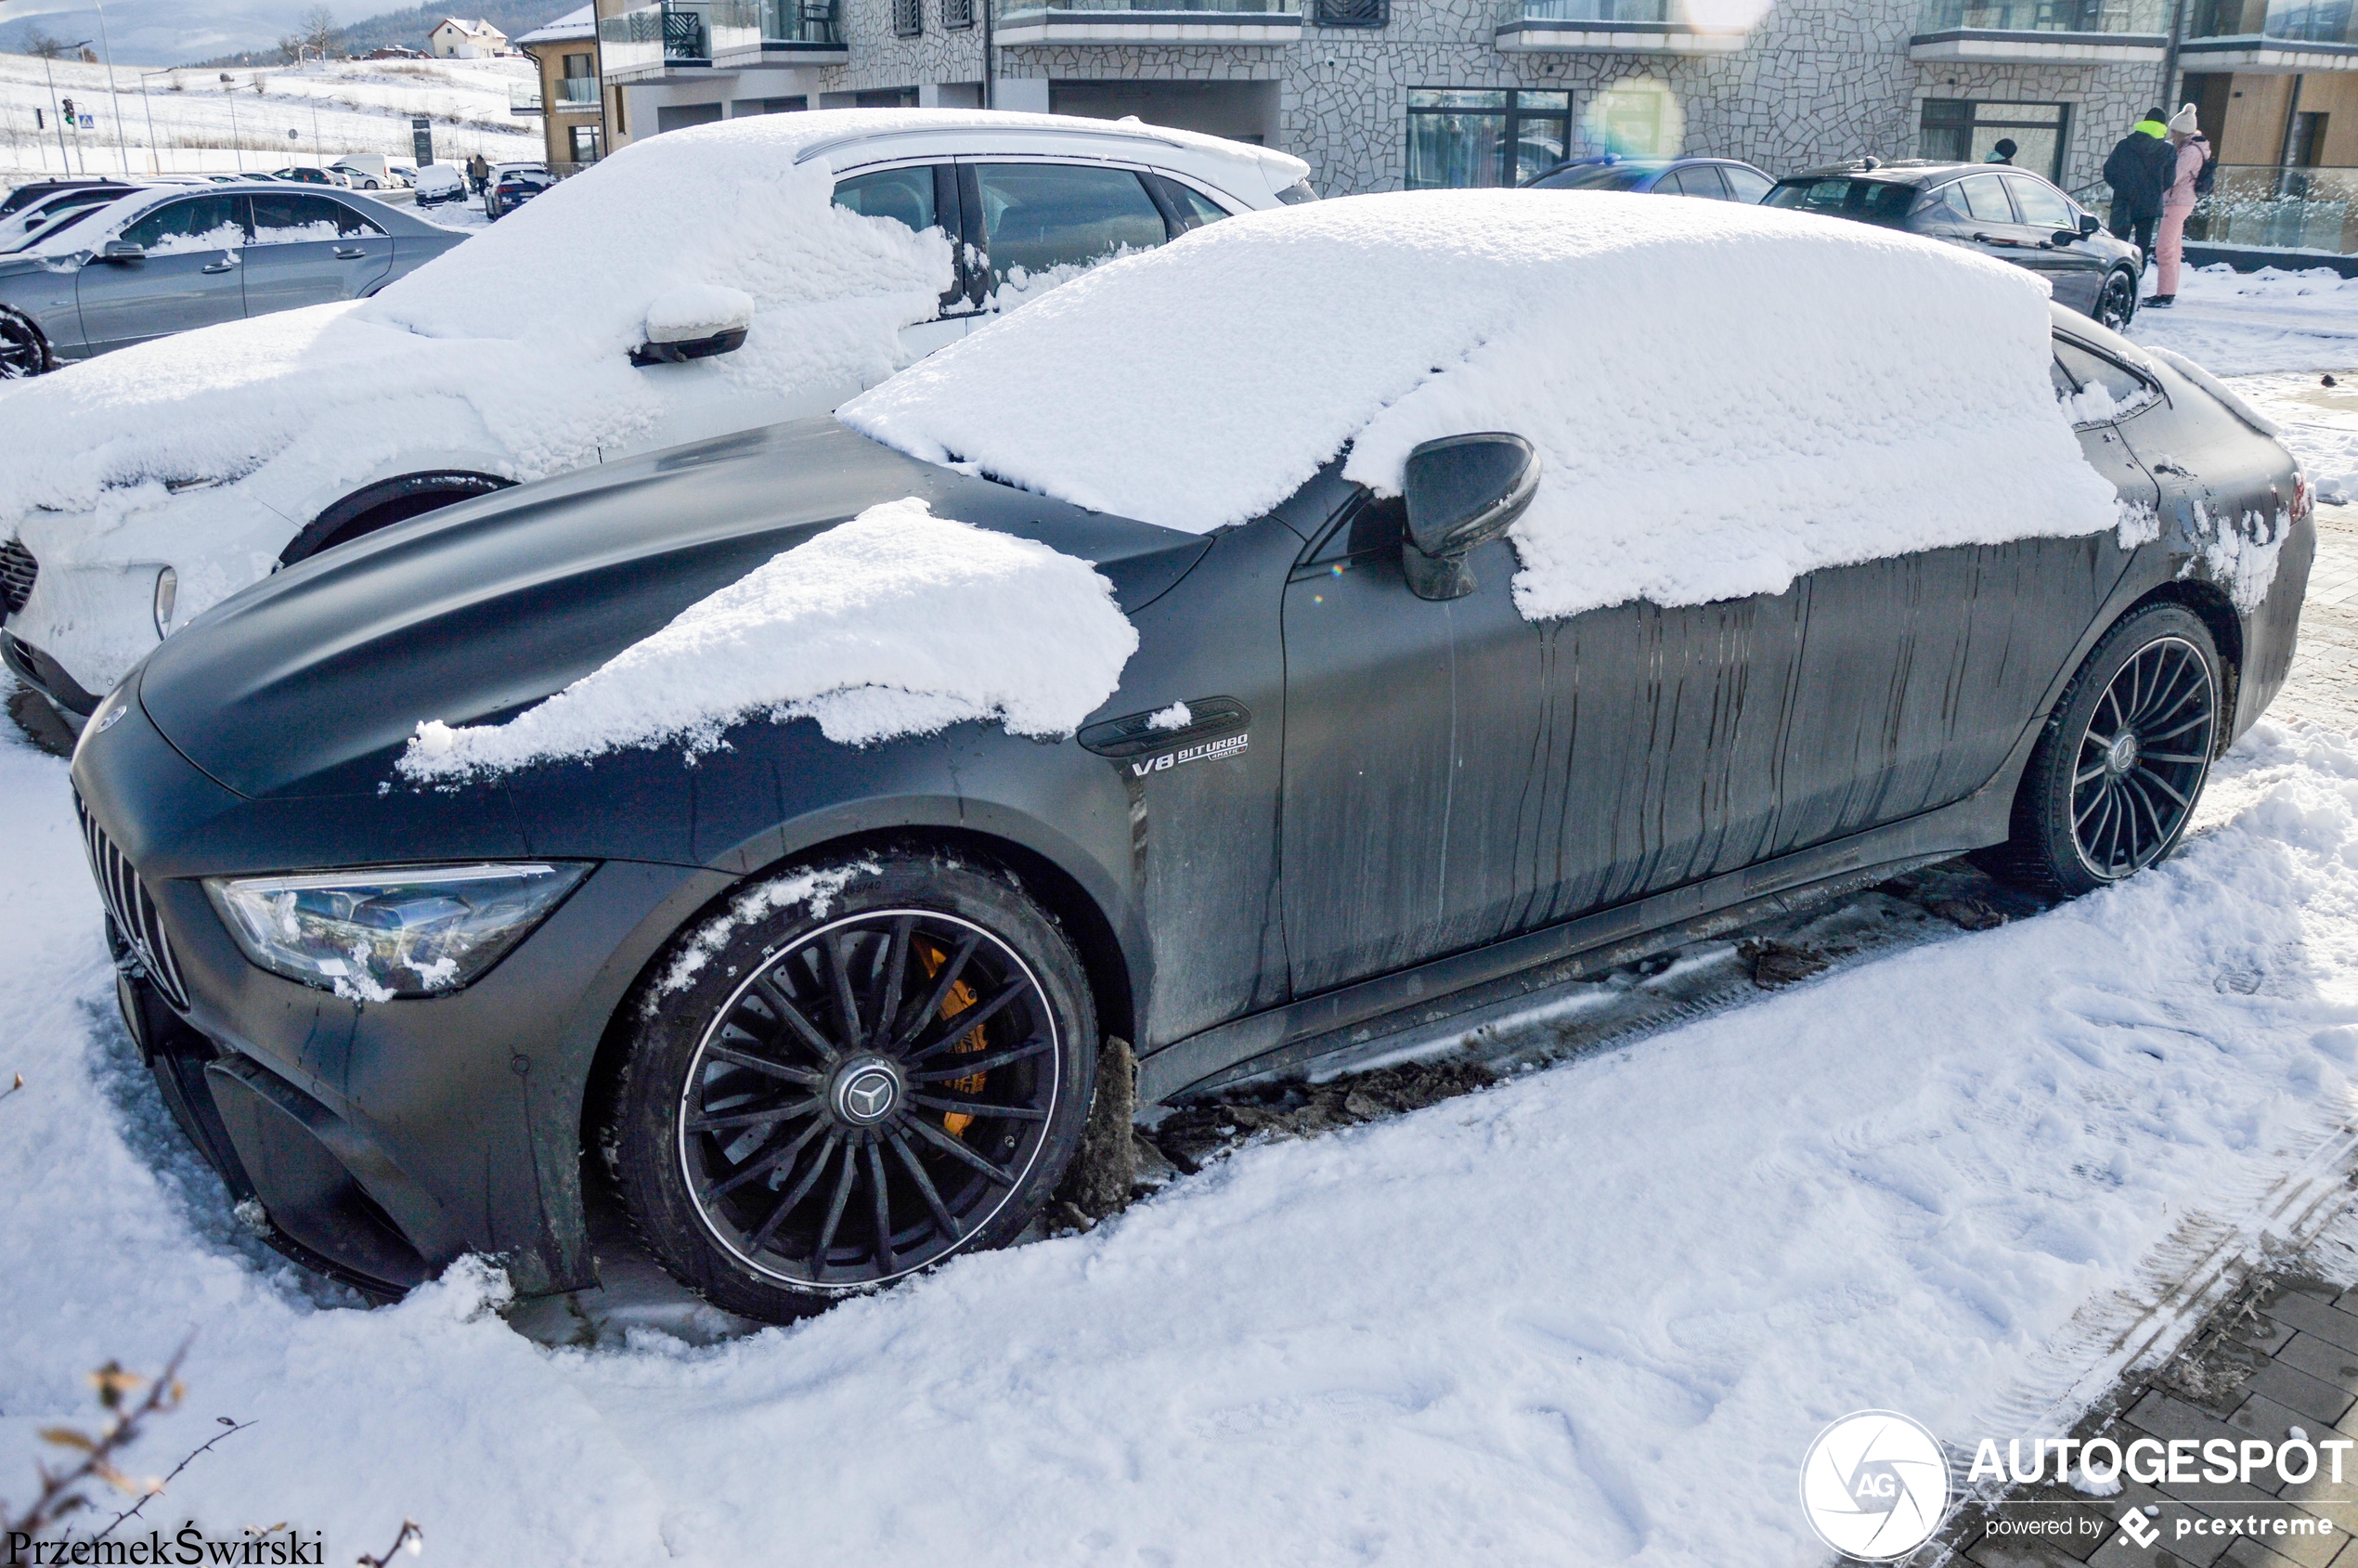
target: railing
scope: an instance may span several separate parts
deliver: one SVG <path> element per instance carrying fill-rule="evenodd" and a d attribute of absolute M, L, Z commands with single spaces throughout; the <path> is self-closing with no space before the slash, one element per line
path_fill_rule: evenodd
<path fill-rule="evenodd" d="M 1316 26 L 1329 28 L 1381 29 L 1388 24 L 1388 0 L 1315 0 L 1314 16 Z"/>
<path fill-rule="evenodd" d="M 1161 16 L 1176 13 L 1214 17 L 1256 16 L 1299 19 L 1299 0 L 1002 0 L 1000 15 L 1002 22 L 1012 23 L 1055 12 L 1061 14 L 1086 13 L 1118 19 L 1126 13 L 1151 13 Z"/>
<path fill-rule="evenodd" d="M 601 101 L 601 80 L 594 76 L 582 77 L 567 77 L 560 79 L 557 104 L 563 108 L 598 107 Z"/>
<path fill-rule="evenodd" d="M 974 0 L 942 0 L 941 6 L 942 25 L 947 32 L 970 28 L 975 22 Z"/>
<path fill-rule="evenodd" d="M 2169 32 L 2169 0 L 1924 0 L 1918 13 L 1917 32 L 1923 34 L 1964 31 L 2101 33 L 2157 35 Z"/>
<path fill-rule="evenodd" d="M 2199 201 L 2185 227 L 2186 239 L 2215 244 L 2358 254 L 2358 168 L 2279 168 L 2273 165 L 2220 165 L 2216 169 L 2214 191 Z"/>
<path fill-rule="evenodd" d="M 670 61 L 709 61 L 716 48 L 758 48 L 760 19 L 751 0 L 713 0 L 694 6 L 665 3 L 644 6 L 599 20 L 602 69 L 610 75 L 659 67 Z"/>
<path fill-rule="evenodd" d="M 2186 35 L 2195 39 L 2254 36 L 2297 44 L 2358 45 L 2358 7 L 2350 0 L 2193 0 Z"/>
<path fill-rule="evenodd" d="M 892 0 L 891 12 L 895 35 L 901 37 L 914 37 L 922 35 L 924 29 L 923 0 Z"/>
<path fill-rule="evenodd" d="M 1522 21 L 1664 24 L 1673 19 L 1668 0 L 1509 0 L 1506 9 L 1509 21 Z"/>
<path fill-rule="evenodd" d="M 759 28 L 762 42 L 841 46 L 842 40 L 835 0 L 761 0 Z"/>
<path fill-rule="evenodd" d="M 537 82 L 529 84 L 512 84 L 510 90 L 510 112 L 514 115 L 528 115 L 543 113 L 544 108 L 540 87 Z"/>
<path fill-rule="evenodd" d="M 710 59 L 711 51 L 705 17 L 699 12 L 672 9 L 666 7 L 662 19 L 662 33 L 664 55 L 667 59 Z"/>

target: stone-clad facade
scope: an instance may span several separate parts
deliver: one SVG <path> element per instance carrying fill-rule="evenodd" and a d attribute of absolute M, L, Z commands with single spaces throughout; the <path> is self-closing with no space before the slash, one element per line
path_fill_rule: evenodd
<path fill-rule="evenodd" d="M 1767 6 L 1736 46 L 1710 52 L 1501 47 L 1502 0 L 1393 0 L 1380 30 L 1320 27 L 1315 0 L 1303 0 L 1299 36 L 1283 43 L 999 43 L 993 97 L 998 107 L 1121 114 L 1264 141 L 1308 160 L 1315 187 L 1329 195 L 1399 188 L 1406 179 L 1410 93 L 1424 88 L 1517 88 L 1571 92 L 1573 149 L 1605 150 L 1592 109 L 1608 90 L 1653 92 L 1665 99 L 1669 150 L 1740 157 L 1775 175 L 1869 154 L 1888 160 L 1923 154 L 1924 101 L 2068 107 L 2061 177 L 2067 188 L 2092 186 L 2106 150 L 2162 90 L 2159 51 L 2044 45 L 2011 52 L 2078 55 L 2088 63 L 1911 58 L 1919 32 L 1918 0 L 1780 0 Z M 628 89 L 635 99 L 801 100 L 813 108 L 881 101 L 970 106 L 981 100 L 984 43 L 979 15 L 965 28 L 945 27 L 945 0 L 921 0 L 922 34 L 896 35 L 910 0 L 840 0 L 841 62 L 759 71 L 769 86 L 704 87 L 691 70 Z M 646 111 L 629 133 L 655 130 Z"/>

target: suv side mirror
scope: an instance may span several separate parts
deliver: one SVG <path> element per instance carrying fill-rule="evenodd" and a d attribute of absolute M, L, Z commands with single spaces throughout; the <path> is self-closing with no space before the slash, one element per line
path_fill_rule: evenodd
<path fill-rule="evenodd" d="M 2090 237 L 2097 233 L 2101 227 L 2100 220 L 2092 214 L 2082 213 L 2079 218 L 2079 232 L 2081 237 Z"/>
<path fill-rule="evenodd" d="M 99 260 L 110 263 L 138 263 L 144 261 L 144 248 L 139 244 L 121 240 L 112 240 L 106 242 L 100 251 Z"/>
<path fill-rule="evenodd" d="M 676 363 L 733 352 L 745 343 L 754 311 L 754 299 L 741 291 L 718 285 L 690 285 L 672 290 L 654 302 L 646 316 L 646 341 L 630 354 L 631 364 L 642 367 L 661 363 Z"/>
<path fill-rule="evenodd" d="M 1477 585 L 1465 559 L 1476 548 L 1502 536 L 1531 503 L 1539 478 L 1541 462 L 1528 440 L 1509 433 L 1476 433 L 1437 439 L 1418 445 L 1406 460 L 1404 487 L 1407 524 L 1402 545 L 1404 574 L 1413 592 L 1430 601 L 1463 597 Z"/>

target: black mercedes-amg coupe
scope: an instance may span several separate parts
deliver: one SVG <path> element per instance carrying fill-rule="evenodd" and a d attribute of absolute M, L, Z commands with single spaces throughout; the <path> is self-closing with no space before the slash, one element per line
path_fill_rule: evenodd
<path fill-rule="evenodd" d="M 2196 379 L 2058 308 L 2053 372 L 2088 460 L 2150 527 L 1917 551 L 1807 573 L 1783 591 L 1670 608 L 1639 599 L 1543 623 L 1517 612 L 1510 524 L 1532 492 L 1531 449 L 1509 434 L 1425 445 L 1392 499 L 1324 469 L 1256 519 L 1196 535 L 1091 511 L 898 452 L 827 419 L 786 424 L 525 486 L 414 520 L 274 575 L 163 641 L 87 724 L 71 771 L 118 952 L 123 1010 L 187 1131 L 281 1248 L 378 1292 L 397 1292 L 470 1251 L 501 1258 L 525 1293 L 590 1285 L 584 1182 L 610 1182 L 641 1234 L 684 1282 L 734 1311 L 777 1319 L 1016 1236 L 1043 1210 L 1088 1121 L 1103 1038 L 1134 1042 L 1143 1100 L 1303 1068 L 1414 1016 L 1491 1004 L 1961 852 L 2063 893 L 2094 889 L 2149 865 L 2177 844 L 2215 758 L 2285 680 L 2314 538 L 2306 486 L 2282 447 Z M 1095 564 L 1140 639 L 1111 699 L 1061 742 L 971 722 L 862 747 L 828 741 L 810 719 L 751 715 L 715 750 L 631 749 L 424 788 L 395 771 L 421 716 L 492 724 L 560 691 L 786 550 L 879 503 L 901 499 Z M 2266 550 L 2273 575 L 2241 581 L 2221 542 Z"/>

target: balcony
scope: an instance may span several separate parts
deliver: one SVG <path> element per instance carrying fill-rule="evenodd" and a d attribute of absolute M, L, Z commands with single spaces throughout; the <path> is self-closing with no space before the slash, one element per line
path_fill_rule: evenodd
<path fill-rule="evenodd" d="M 1115 45 L 1157 43 L 1267 45 L 1295 43 L 1302 37 L 1303 20 L 1298 0 L 1000 0 L 995 41 L 1002 45 Z"/>
<path fill-rule="evenodd" d="M 1910 50 L 1911 58 L 1919 61 L 2052 64 L 2153 64 L 2165 58 L 2168 42 L 2170 0 L 1923 0 Z"/>
<path fill-rule="evenodd" d="M 2220 164 L 2216 170 L 2214 191 L 2199 200 L 2185 227 L 2189 242 L 2350 254 L 2358 252 L 2358 170 Z"/>
<path fill-rule="evenodd" d="M 511 114 L 516 116 L 530 116 L 542 114 L 544 110 L 541 89 L 538 81 L 531 84 L 512 84 L 509 94 Z"/>
<path fill-rule="evenodd" d="M 554 107 L 560 111 L 577 110 L 598 110 L 601 106 L 601 80 L 595 76 L 561 78 L 558 84 L 559 89 Z"/>
<path fill-rule="evenodd" d="M 715 65 L 722 68 L 779 65 L 845 63 L 849 53 L 838 25 L 836 0 L 715 0 L 714 10 L 730 12 L 733 26 L 727 42 L 716 42 Z"/>
<path fill-rule="evenodd" d="M 2193 0 L 2180 53 L 2183 68 L 2189 71 L 2287 73 L 2358 70 L 2358 7 L 2344 0 Z"/>
<path fill-rule="evenodd" d="M 841 63 L 849 57 L 836 22 L 836 0 L 667 0 L 601 19 L 599 26 L 604 79 L 620 82 L 648 80 L 679 71 L 741 69 L 769 63 Z"/>
<path fill-rule="evenodd" d="M 1496 47 L 1508 52 L 1573 52 L 1691 55 L 1732 52 L 1745 43 L 1746 28 L 1696 19 L 1686 0 L 1506 0 L 1496 36 Z"/>

